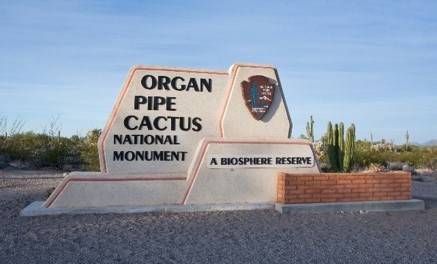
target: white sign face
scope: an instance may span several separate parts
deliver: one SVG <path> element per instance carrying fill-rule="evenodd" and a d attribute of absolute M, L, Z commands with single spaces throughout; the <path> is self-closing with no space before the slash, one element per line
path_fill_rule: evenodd
<path fill-rule="evenodd" d="M 287 139 L 290 133 L 291 124 L 275 69 L 271 66 L 245 65 L 236 64 L 228 71 L 215 71 L 138 66 L 131 70 L 99 141 L 99 153 L 102 172 L 130 174 L 146 173 L 151 174 L 173 174 L 186 173 L 193 159 L 195 151 L 201 139 L 214 138 Z M 263 117 L 257 120 L 249 110 L 264 108 Z M 275 92 L 275 97 L 265 95 L 262 88 L 268 84 Z M 247 84 L 246 93 L 242 89 L 242 83 Z"/>
<path fill-rule="evenodd" d="M 236 155 L 233 156 L 229 155 L 213 155 L 207 156 L 207 167 L 210 168 L 294 168 L 309 168 L 314 166 L 314 160 L 312 156 L 290 156 L 285 154 L 283 155 L 244 155 L 246 156 Z"/>

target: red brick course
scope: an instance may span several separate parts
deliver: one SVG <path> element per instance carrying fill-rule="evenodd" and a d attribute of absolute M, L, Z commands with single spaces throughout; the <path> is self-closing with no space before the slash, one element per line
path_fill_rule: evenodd
<path fill-rule="evenodd" d="M 406 172 L 361 173 L 333 173 L 311 174 L 289 174 L 281 172 L 277 174 L 277 202 L 285 204 L 318 203 L 341 202 L 366 201 L 399 200 L 406 200 L 411 199 L 411 174 Z"/>

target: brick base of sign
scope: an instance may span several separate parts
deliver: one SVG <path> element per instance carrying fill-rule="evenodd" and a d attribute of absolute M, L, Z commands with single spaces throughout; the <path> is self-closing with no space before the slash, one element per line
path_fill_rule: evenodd
<path fill-rule="evenodd" d="M 324 203 L 345 202 L 372 201 L 403 200 L 407 200 L 411 199 L 411 174 L 404 172 L 363 173 L 333 173 L 311 174 L 289 174 L 281 172 L 277 174 L 277 202 L 284 204 Z"/>

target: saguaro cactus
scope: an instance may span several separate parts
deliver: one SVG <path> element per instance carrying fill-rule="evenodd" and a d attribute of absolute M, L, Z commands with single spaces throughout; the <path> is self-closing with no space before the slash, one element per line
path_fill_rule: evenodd
<path fill-rule="evenodd" d="M 314 135 L 313 126 L 314 122 L 312 114 L 310 117 L 310 121 L 308 122 L 307 123 L 306 129 L 307 133 L 307 135 L 308 139 L 312 142 L 314 142 Z"/>
<path fill-rule="evenodd" d="M 405 146 L 406 150 L 408 150 L 409 146 L 409 134 L 407 129 L 405 137 L 406 139 L 406 141 Z"/>

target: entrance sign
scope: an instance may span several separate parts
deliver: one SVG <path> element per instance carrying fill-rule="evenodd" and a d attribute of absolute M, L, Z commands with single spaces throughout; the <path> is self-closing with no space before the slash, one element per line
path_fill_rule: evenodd
<path fill-rule="evenodd" d="M 131 69 L 98 142 L 101 173 L 75 172 L 67 176 L 45 203 L 46 208 L 72 208 L 103 206 L 123 206 L 177 204 L 269 203 L 274 203 L 276 198 L 276 173 L 280 171 L 286 172 L 315 173 L 319 171 L 310 141 L 291 139 L 291 119 L 286 105 L 276 69 L 268 65 L 235 64 L 227 71 L 217 71 L 145 66 L 136 66 Z"/>
<path fill-rule="evenodd" d="M 222 71 L 188 70 L 140 66 L 132 68 L 100 139 L 99 144 L 101 171 L 107 173 L 186 173 L 191 163 L 197 145 L 202 138 L 288 138 L 291 129 L 288 114 L 277 79 L 275 70 L 266 66 L 255 66 L 235 65 L 231 70 L 231 74 Z M 247 79 L 250 83 L 248 96 L 243 99 L 239 90 L 247 83 Z M 280 95 L 277 98 L 273 97 L 276 87 Z M 274 108 L 270 114 L 266 114 L 269 107 Z M 263 72 L 263 76 L 252 74 L 256 72 Z M 244 105 L 251 105 L 248 113 Z M 225 105 L 231 105 L 234 109 L 230 110 Z M 250 118 L 251 114 L 256 119 Z M 251 101 L 247 104 L 247 98 Z"/>

